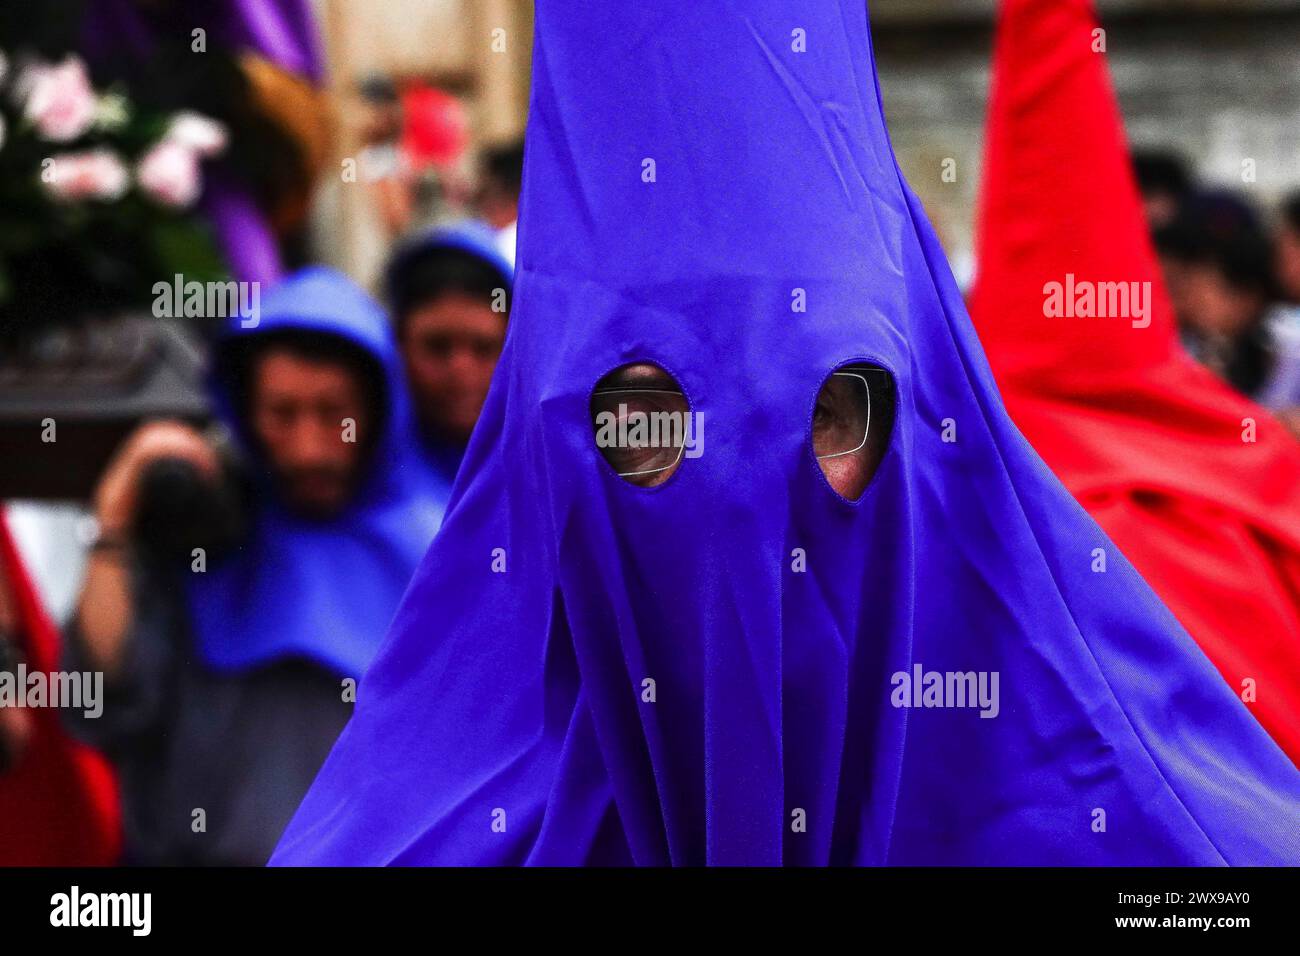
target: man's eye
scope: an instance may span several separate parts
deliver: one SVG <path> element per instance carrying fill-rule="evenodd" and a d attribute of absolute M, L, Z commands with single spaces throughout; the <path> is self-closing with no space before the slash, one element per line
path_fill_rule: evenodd
<path fill-rule="evenodd" d="M 811 438 L 814 453 L 831 486 L 844 497 L 854 501 L 860 497 L 878 464 L 888 439 L 893 417 L 893 384 L 888 372 L 876 366 L 864 364 L 846 366 L 830 374 L 824 381 L 815 403 Z"/>
<path fill-rule="evenodd" d="M 296 416 L 297 411 L 295 406 L 286 404 L 284 405 L 274 405 L 270 407 L 269 412 L 272 421 L 277 425 L 287 425 L 293 422 Z"/>
<path fill-rule="evenodd" d="M 694 422 L 689 404 L 678 383 L 663 369 L 649 363 L 638 363 L 615 370 L 599 381 L 591 395 L 591 412 L 594 439 L 598 451 L 621 478 L 635 485 L 649 487 L 665 482 L 676 470 L 689 448 L 695 458 L 702 449 L 694 440 Z"/>
<path fill-rule="evenodd" d="M 425 353 L 433 357 L 442 358 L 446 358 L 451 354 L 452 348 L 452 344 L 450 340 L 444 337 L 433 337 L 422 340 L 422 348 Z"/>

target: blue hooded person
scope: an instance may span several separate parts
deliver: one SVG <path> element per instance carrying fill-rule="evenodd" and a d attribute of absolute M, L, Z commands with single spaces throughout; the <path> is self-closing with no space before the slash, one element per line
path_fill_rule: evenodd
<path fill-rule="evenodd" d="M 933 230 L 900 173 L 887 136 L 864 3 L 853 0 L 601 4 L 540 0 L 537 15 L 514 306 L 506 347 L 442 526 L 361 689 L 356 711 L 280 843 L 273 864 L 790 864 L 1274 864 L 1300 861 L 1300 776 L 1161 603 L 1011 425 Z"/>
<path fill-rule="evenodd" d="M 70 642 L 85 667 L 106 673 L 103 713 L 77 722 L 79 732 L 110 755 L 122 782 L 127 861 L 146 864 L 264 864 L 352 711 L 356 684 L 383 638 L 413 572 L 439 525 L 447 491 L 415 454 L 412 416 L 390 327 L 382 310 L 351 281 L 329 270 L 312 267 L 273 286 L 245 315 L 234 315 L 213 349 L 213 405 L 233 441 L 226 455 L 209 437 L 176 422 L 147 422 L 127 441 L 97 491 L 101 526 Z M 182 530 L 183 556 L 154 547 L 160 468 L 191 462 L 225 491 L 199 499 L 226 532 L 200 548 Z M 133 517 L 112 505 L 116 489 L 132 485 Z"/>
<path fill-rule="evenodd" d="M 304 658 L 345 678 L 359 679 L 376 650 L 410 578 L 441 522 L 451 481 L 429 473 L 414 448 L 414 414 L 384 310 L 348 278 L 328 268 L 311 267 L 276 285 L 262 305 L 255 324 L 236 316 L 216 349 L 213 377 L 217 409 L 250 462 L 254 482 L 259 483 L 250 535 L 234 558 L 217 564 L 188 588 L 199 650 L 213 669 L 246 670 L 288 657 Z M 329 443 L 358 446 L 354 474 L 340 477 L 345 487 L 336 502 L 314 507 L 309 495 L 290 487 L 285 474 L 270 461 L 274 438 L 257 432 L 250 393 L 258 361 L 267 380 L 276 376 L 265 368 L 268 354 L 280 349 L 323 364 L 336 355 L 360 370 L 369 429 L 347 414 L 326 422 L 337 434 L 324 433 Z M 286 399 L 284 415 L 328 414 L 310 401 L 338 396 L 324 388 L 318 397 L 309 391 L 296 409 Z M 274 404 L 264 413 L 272 419 L 282 410 Z"/>
<path fill-rule="evenodd" d="M 499 237 L 483 222 L 468 220 L 435 226 L 406 239 L 394 252 L 385 270 L 384 289 L 414 406 L 419 450 L 430 471 L 449 488 L 461 463 L 469 437 L 482 409 L 506 335 L 514 264 L 501 253 Z"/>

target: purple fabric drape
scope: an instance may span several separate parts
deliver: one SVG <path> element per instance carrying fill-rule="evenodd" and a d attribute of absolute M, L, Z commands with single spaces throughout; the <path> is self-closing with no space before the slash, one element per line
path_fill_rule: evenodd
<path fill-rule="evenodd" d="M 132 0 L 97 0 L 87 8 L 83 28 L 83 49 L 92 60 L 103 60 L 112 55 L 144 56 L 151 51 L 161 33 L 175 31 L 189 40 L 195 28 L 205 29 L 209 45 L 252 50 L 280 66 L 318 83 L 323 77 L 323 58 L 308 0 L 205 0 L 175 4 L 147 14 Z"/>
<path fill-rule="evenodd" d="M 231 0 L 232 18 L 228 23 L 235 41 L 252 48 L 282 67 L 306 77 L 318 85 L 323 78 L 323 67 L 318 37 L 307 0 Z"/>
<path fill-rule="evenodd" d="M 201 207 L 216 234 L 232 276 L 238 280 L 271 284 L 279 280 L 285 271 L 277 242 L 266 216 L 246 190 L 220 170 L 209 170 Z"/>

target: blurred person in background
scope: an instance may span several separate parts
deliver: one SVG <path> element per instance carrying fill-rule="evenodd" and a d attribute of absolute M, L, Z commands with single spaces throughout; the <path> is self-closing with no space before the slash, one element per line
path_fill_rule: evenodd
<path fill-rule="evenodd" d="M 470 122 L 466 104 L 460 97 L 446 90 L 419 80 L 407 80 L 402 84 L 400 93 L 403 115 L 401 146 L 404 155 L 417 176 L 415 222 L 425 224 L 465 215 L 472 200 L 472 167 L 469 160 Z"/>
<path fill-rule="evenodd" d="M 1159 149 L 1134 150 L 1132 165 L 1142 203 L 1144 218 L 1148 229 L 1157 239 L 1157 250 L 1166 287 L 1177 315 L 1185 314 L 1187 307 L 1188 266 L 1182 243 L 1169 232 L 1169 227 L 1178 217 L 1193 192 L 1194 184 L 1185 159 L 1172 151 Z"/>
<path fill-rule="evenodd" d="M 1278 282 L 1283 294 L 1291 304 L 1300 304 L 1300 192 L 1291 196 L 1283 203 L 1276 241 L 1276 266 Z"/>
<path fill-rule="evenodd" d="M 1287 302 L 1276 307 L 1272 321 L 1272 331 L 1279 360 L 1273 376 L 1275 392 L 1266 396 L 1266 402 L 1276 402 L 1276 412 L 1294 434 L 1300 437 L 1300 391 L 1300 192 L 1285 200 L 1275 242 L 1276 270 L 1278 289 Z"/>
<path fill-rule="evenodd" d="M 5 773 L 21 759 L 31 734 L 31 719 L 23 709 L 0 706 L 0 774 Z M 18 664 L 22 659 L 16 644 L 9 637 L 7 623 L 0 621 L 0 673 L 15 672 Z"/>
<path fill-rule="evenodd" d="M 1176 217 L 1160 231 L 1158 241 L 1166 258 L 1177 262 L 1180 277 L 1174 299 L 1183 341 L 1190 353 L 1238 391 L 1279 414 L 1295 432 L 1300 401 L 1300 314 L 1282 302 L 1274 268 L 1276 259 L 1273 242 L 1256 215 L 1246 203 L 1231 193 L 1211 192 L 1190 199 Z"/>
<path fill-rule="evenodd" d="M 414 175 L 409 162 L 400 145 L 403 119 L 402 108 L 396 87 L 389 78 L 377 75 L 360 82 L 358 89 L 364 108 L 360 137 L 362 144 L 357 156 L 359 174 L 370 190 L 381 224 L 385 245 L 395 237 L 404 234 L 410 226 L 415 204 Z"/>
<path fill-rule="evenodd" d="M 367 290 L 378 290 L 382 284 L 385 266 L 395 244 L 408 234 L 432 224 L 466 215 L 471 197 L 468 163 L 469 126 L 465 104 L 455 95 L 421 82 L 403 82 L 375 73 L 355 86 L 355 105 L 344 113 L 353 128 L 348 138 L 356 154 L 342 156 L 342 174 L 321 179 L 312 211 L 317 257 L 352 275 Z"/>
<path fill-rule="evenodd" d="M 435 228 L 412 238 L 397 249 L 387 270 L 386 288 L 409 388 L 415 403 L 422 451 L 435 473 L 450 487 L 486 397 L 505 339 L 513 271 L 511 263 L 501 254 L 493 231 L 482 223 L 470 221 Z"/>
<path fill-rule="evenodd" d="M 25 752 L 33 731 L 31 714 L 24 708 L 7 706 L 0 701 L 0 774 L 4 774 L 19 763 Z M 13 600 L 11 596 L 10 573 L 7 561 L 0 563 L 0 674 L 17 674 L 18 665 L 24 660 L 17 633 L 18 627 Z"/>
<path fill-rule="evenodd" d="M 316 258 L 349 273 L 365 288 L 374 289 L 395 239 L 408 231 L 416 214 L 417 176 L 401 145 L 403 114 L 397 87 L 391 79 L 375 73 L 355 85 L 341 112 L 352 127 L 344 141 L 354 149 L 355 155 L 341 155 L 342 175 L 321 177 L 311 213 Z"/>
<path fill-rule="evenodd" d="M 100 530 L 69 636 L 73 668 L 104 671 L 105 700 L 100 719 L 69 718 L 78 734 L 112 758 L 123 784 L 127 862 L 143 864 L 262 864 L 352 710 L 356 685 L 441 517 L 441 503 L 409 450 L 411 419 L 397 354 L 383 311 L 351 282 L 333 271 L 314 267 L 289 278 L 268 293 L 253 328 L 236 318 L 216 346 L 213 364 L 214 405 L 244 455 L 238 470 L 220 446 L 184 423 L 150 422 L 130 436 L 99 483 L 94 500 Z M 195 515 L 221 525 L 216 530 L 192 525 Z"/>
<path fill-rule="evenodd" d="M 481 161 L 481 182 L 478 200 L 479 215 L 497 232 L 499 250 L 513 266 L 515 258 L 516 230 L 519 200 L 522 183 L 524 145 L 522 139 L 486 150 Z"/>
<path fill-rule="evenodd" d="M 1150 229 L 1155 231 L 1169 224 L 1177 215 L 1193 189 L 1193 181 L 1183 158 L 1172 151 L 1158 150 L 1135 150 L 1133 156 L 1133 165 L 1147 223 Z"/>

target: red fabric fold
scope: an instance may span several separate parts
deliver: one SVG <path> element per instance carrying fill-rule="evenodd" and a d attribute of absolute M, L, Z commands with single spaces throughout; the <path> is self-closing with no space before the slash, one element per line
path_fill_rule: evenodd
<path fill-rule="evenodd" d="M 1122 124 L 1091 0 L 1001 0 L 977 241 L 979 270 L 970 309 L 1009 410 L 1024 435 L 1172 610 L 1239 695 L 1253 682 L 1256 699 L 1246 704 L 1281 747 L 1300 765 L 1300 445 L 1262 408 L 1239 396 L 1187 357 L 1178 343 L 1173 314 L 1144 218 Z M 1149 312 L 1095 317 L 1048 317 L 1048 293 L 1069 283 L 1149 283 Z"/>
<path fill-rule="evenodd" d="M 120 807 L 115 779 L 106 761 L 97 753 L 71 739 L 63 729 L 58 709 L 34 708 L 26 711 L 33 723 L 32 735 L 22 759 L 11 772 L 0 774 L 0 866 L 99 866 L 115 863 L 120 853 Z M 14 607 L 16 622 L 15 635 L 24 654 L 28 673 L 38 670 L 49 673 L 59 667 L 60 638 L 27 573 L 4 516 L 0 510 L 0 562 Z"/>

